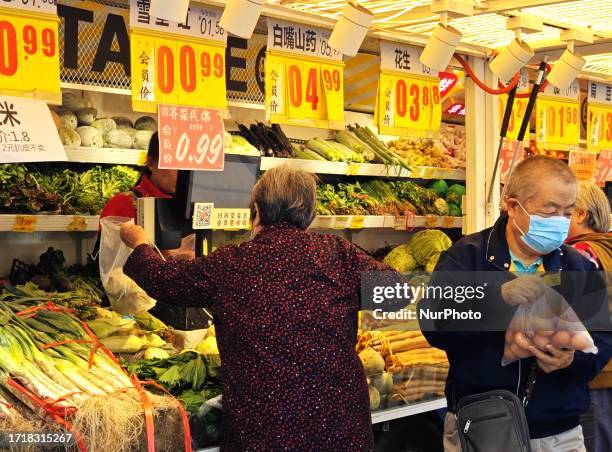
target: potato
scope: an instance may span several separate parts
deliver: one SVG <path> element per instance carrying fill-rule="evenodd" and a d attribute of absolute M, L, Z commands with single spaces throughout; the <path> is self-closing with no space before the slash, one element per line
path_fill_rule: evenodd
<path fill-rule="evenodd" d="M 527 350 L 532 344 L 531 340 L 522 332 L 520 331 L 515 334 L 514 339 L 514 343 L 515 343 L 521 348 L 525 350 Z"/>
<path fill-rule="evenodd" d="M 550 341 L 548 336 L 543 335 L 539 334 L 536 334 L 533 338 L 532 340 L 535 346 L 542 350 L 545 350 L 546 345 L 548 345 Z"/>
<path fill-rule="evenodd" d="M 569 332 L 565 331 L 557 331 L 550 337 L 550 342 L 552 346 L 558 349 L 569 348 L 570 346 L 570 342 L 571 338 Z"/>
<path fill-rule="evenodd" d="M 531 352 L 518 346 L 516 343 L 515 343 L 510 346 L 511 353 L 512 352 L 518 358 L 526 358 L 532 356 Z"/>

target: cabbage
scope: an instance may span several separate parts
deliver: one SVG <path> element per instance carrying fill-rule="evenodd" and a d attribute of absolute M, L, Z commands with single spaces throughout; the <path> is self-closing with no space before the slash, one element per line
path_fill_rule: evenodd
<path fill-rule="evenodd" d="M 149 116 L 143 116 L 138 118 L 134 124 L 134 128 L 141 130 L 147 130 L 153 132 L 157 132 L 157 121 L 153 118 Z"/>
<path fill-rule="evenodd" d="M 438 215 L 444 216 L 448 215 L 449 207 L 446 201 L 442 198 L 437 198 L 435 202 L 434 203 L 434 207 Z"/>
<path fill-rule="evenodd" d="M 76 115 L 72 111 L 65 109 L 58 109 L 57 113 L 60 119 L 62 126 L 71 129 L 76 129 L 78 123 Z"/>
<path fill-rule="evenodd" d="M 446 250 L 451 247 L 452 243 L 451 239 L 442 231 L 434 229 L 425 229 L 427 230 L 420 231 L 412 235 L 408 243 L 408 244 L 412 249 L 412 253 L 418 265 L 425 266 L 431 257 L 436 254 Z"/>
<path fill-rule="evenodd" d="M 425 271 L 432 274 L 437 264 L 440 257 L 441 253 L 436 253 L 429 259 L 425 267 Z"/>
<path fill-rule="evenodd" d="M 404 244 L 396 247 L 384 258 L 383 262 L 392 268 L 399 272 L 408 272 L 414 270 L 418 266 L 416 261 L 412 254 L 412 250 L 408 244 Z"/>

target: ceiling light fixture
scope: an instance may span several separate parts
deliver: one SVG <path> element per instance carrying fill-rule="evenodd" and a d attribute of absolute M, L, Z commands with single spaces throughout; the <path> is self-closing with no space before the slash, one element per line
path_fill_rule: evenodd
<path fill-rule="evenodd" d="M 180 23 L 185 22 L 189 7 L 189 0 L 176 0 L 171 2 L 166 0 L 151 0 L 150 2 L 149 13 L 151 17 L 161 18 Z"/>
<path fill-rule="evenodd" d="M 575 42 L 579 42 L 588 44 L 592 44 L 593 40 L 593 36 L 592 32 L 585 30 L 568 29 L 560 32 L 560 40 L 567 42 L 567 48 L 553 67 L 550 73 L 548 74 L 547 79 L 552 85 L 561 90 L 568 88 L 579 74 L 586 62 L 583 57 L 574 52 Z"/>
<path fill-rule="evenodd" d="M 244 39 L 248 39 L 252 36 L 262 11 L 265 0 L 228 0 L 220 21 L 219 25 L 226 31 Z"/>
<path fill-rule="evenodd" d="M 329 39 L 329 46 L 337 50 L 347 56 L 356 56 L 372 22 L 373 18 L 373 13 L 361 6 L 348 2 L 345 6 L 341 15 L 337 22 Z"/>

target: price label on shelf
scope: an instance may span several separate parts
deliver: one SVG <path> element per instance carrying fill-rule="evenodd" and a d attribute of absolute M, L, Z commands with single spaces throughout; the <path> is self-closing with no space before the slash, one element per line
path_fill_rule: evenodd
<path fill-rule="evenodd" d="M 61 103 L 59 59 L 58 22 L 55 5 L 42 5 L 42 2 L 15 2 L 0 6 L 0 93 L 17 96 L 32 97 L 54 103 Z"/>
<path fill-rule="evenodd" d="M 578 146 L 580 128 L 579 115 L 579 101 L 572 99 L 567 99 L 556 97 L 544 96 L 536 100 L 536 142 L 539 149 L 556 150 L 568 150 L 571 146 Z"/>
<path fill-rule="evenodd" d="M 360 170 L 361 166 L 360 164 L 356 163 L 349 163 L 347 166 L 346 175 L 349 176 L 353 176 L 358 174 Z"/>
<path fill-rule="evenodd" d="M 570 151 L 569 154 L 568 166 L 573 170 L 578 180 L 584 180 L 588 181 L 592 180 L 595 173 L 596 160 L 597 156 L 595 154 L 588 152 Z"/>
<path fill-rule="evenodd" d="M 344 87 L 343 64 L 339 62 L 328 61 L 297 55 L 282 54 L 275 52 L 268 52 L 266 59 L 266 116 L 274 123 L 298 125 L 322 128 L 339 129 L 344 128 Z"/>
<path fill-rule="evenodd" d="M 598 156 L 595 169 L 595 173 L 593 179 L 596 184 L 603 187 L 608 181 L 612 181 L 612 150 L 607 150 L 605 151 L 601 151 Z"/>
<path fill-rule="evenodd" d="M 226 109 L 225 44 L 213 41 L 207 41 L 178 36 L 162 36 L 147 31 L 133 30 L 130 38 L 132 102 L 133 110 L 156 113 L 158 104 L 162 103 Z"/>
<path fill-rule="evenodd" d="M 437 77 L 421 76 L 382 69 L 380 77 L 379 90 L 375 117 L 381 134 L 405 136 L 412 135 L 425 135 L 439 130 L 441 122 L 441 99 L 439 87 L 439 81 Z"/>
<path fill-rule="evenodd" d="M 597 152 L 605 150 L 612 150 L 612 105 L 600 104 L 595 104 L 589 103 L 587 106 L 587 149 L 593 152 Z"/>
<path fill-rule="evenodd" d="M 365 217 L 363 216 L 353 216 L 352 215 L 351 220 L 349 227 L 351 229 L 361 229 L 364 227 Z"/>
<path fill-rule="evenodd" d="M 348 229 L 351 223 L 351 217 L 349 216 L 336 216 L 332 227 L 334 229 Z"/>
<path fill-rule="evenodd" d="M 159 104 L 158 116 L 160 153 L 159 158 L 159 168 L 169 169 L 222 171 L 224 167 L 224 130 L 223 121 L 219 110 L 204 108 Z"/>
<path fill-rule="evenodd" d="M 73 220 L 69 223 L 66 229 L 67 232 L 76 232 L 85 231 L 87 227 L 87 222 L 85 217 L 76 215 L 78 216 L 74 216 Z"/>
<path fill-rule="evenodd" d="M 12 230 L 14 232 L 34 232 L 38 221 L 38 217 L 34 215 L 16 215 L 14 225 L 13 223 Z"/>
<path fill-rule="evenodd" d="M 517 139 L 521 124 L 525 115 L 528 99 L 526 98 L 517 98 L 514 99 L 513 107 L 508 125 L 506 137 L 513 140 Z M 499 114 L 500 122 L 503 118 L 508 98 L 507 94 L 505 94 L 498 96 Z M 526 138 L 528 138 L 528 134 L 526 134 Z"/>

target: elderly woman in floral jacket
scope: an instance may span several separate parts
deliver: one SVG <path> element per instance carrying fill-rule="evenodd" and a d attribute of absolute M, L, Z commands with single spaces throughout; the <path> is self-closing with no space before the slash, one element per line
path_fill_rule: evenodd
<path fill-rule="evenodd" d="M 224 450 L 306 450 L 365 451 L 374 450 L 367 384 L 363 369 L 355 351 L 360 294 L 361 272 L 389 270 L 343 239 L 332 235 L 320 235 L 306 230 L 314 218 L 316 207 L 316 183 L 313 175 L 281 167 L 267 171 L 253 189 L 251 206 L 253 213 L 253 239 L 238 246 L 222 247 L 207 257 L 185 262 L 164 262 L 150 246 L 144 232 L 138 226 L 123 226 L 122 238 L 134 251 L 123 270 L 152 296 L 186 306 L 205 307 L 213 313 L 223 366 Z"/>

